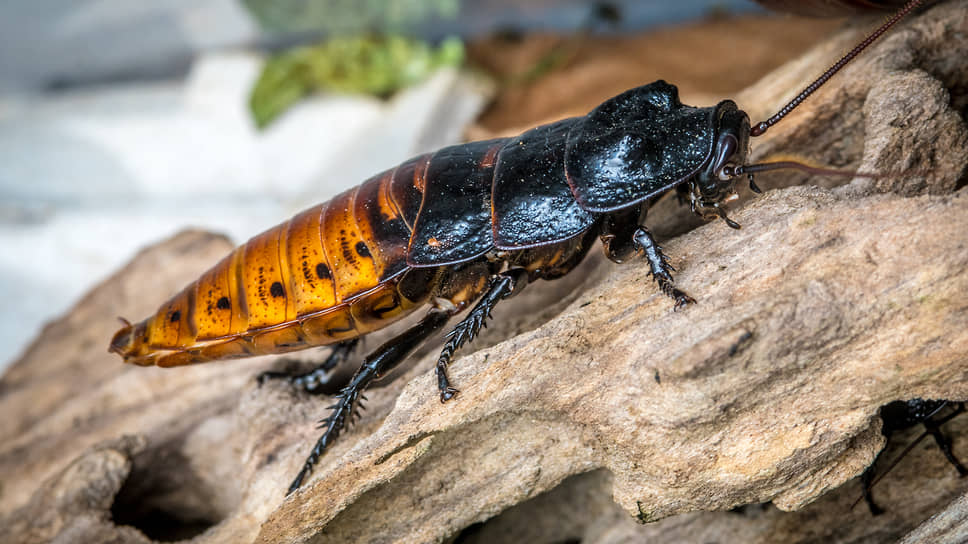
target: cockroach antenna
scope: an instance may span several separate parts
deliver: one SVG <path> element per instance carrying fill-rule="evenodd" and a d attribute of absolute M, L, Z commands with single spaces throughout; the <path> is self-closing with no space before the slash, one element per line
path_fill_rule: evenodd
<path fill-rule="evenodd" d="M 791 112 L 839 71 L 888 30 L 912 11 L 923 4 L 925 0 L 911 0 L 879 27 L 834 64 L 771 117 L 752 126 L 749 133 L 753 137 L 760 136 Z M 754 174 L 777 169 L 794 169 L 815 175 L 857 177 L 873 179 L 881 179 L 891 177 L 890 175 L 823 168 L 792 161 L 778 161 L 766 163 L 738 165 L 728 165 L 722 169 L 722 175 L 726 178 L 744 175 L 748 177 L 750 189 L 757 194 L 762 192 L 754 181 Z"/>
<path fill-rule="evenodd" d="M 793 99 L 771 117 L 752 126 L 749 135 L 754 137 L 763 135 L 770 127 L 774 125 L 796 108 L 807 98 L 824 84 L 834 75 L 888 30 L 912 11 L 924 3 L 924 0 L 911 0 L 906 4 L 883 24 L 827 70 L 812 83 L 805 88 Z"/>

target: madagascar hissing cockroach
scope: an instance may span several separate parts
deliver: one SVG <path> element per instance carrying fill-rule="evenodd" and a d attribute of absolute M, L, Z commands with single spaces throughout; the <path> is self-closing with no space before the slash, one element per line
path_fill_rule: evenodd
<path fill-rule="evenodd" d="M 796 163 L 747 164 L 749 137 L 763 134 L 887 29 L 920 4 L 919 0 L 910 3 L 771 118 L 751 127 L 748 115 L 728 99 L 705 109 L 680 104 L 676 87 L 662 81 L 632 89 L 602 103 L 588 114 L 537 127 L 518 136 L 452 146 L 411 159 L 249 240 L 159 308 L 153 316 L 117 331 L 109 347 L 130 363 L 168 367 L 215 360 L 285 352 L 323 345 L 336 345 L 330 357 L 314 371 L 288 379 L 309 392 L 316 392 L 327 373 L 351 352 L 359 337 L 386 326 L 426 304 L 432 307 L 422 320 L 369 355 L 340 394 L 322 434 L 288 491 L 296 490 L 357 407 L 362 391 L 376 378 L 395 367 L 453 316 L 478 301 L 449 334 L 435 368 L 441 402 L 453 398 L 457 393 L 445 371 L 454 352 L 478 333 L 496 304 L 520 291 L 528 281 L 558 279 L 576 267 L 599 237 L 610 260 L 621 262 L 635 252 L 643 254 L 660 289 L 674 300 L 676 308 L 695 300 L 674 285 L 668 260 L 643 222 L 651 199 L 673 188 L 703 218 L 721 218 L 732 228 L 740 227 L 726 216 L 723 203 L 735 196 L 734 179 L 745 174 L 755 192 L 752 173 L 777 168 L 797 168 L 830 173 Z"/>
<path fill-rule="evenodd" d="M 889 466 L 880 470 L 877 477 L 877 464 L 883 450 L 861 476 L 863 495 L 854 505 L 861 500 L 865 500 L 872 515 L 880 515 L 885 511 L 875 503 L 872 494 L 873 486 L 912 450 L 920 441 L 930 435 L 935 441 L 947 460 L 957 471 L 960 477 L 968 476 L 968 469 L 957 459 L 952 450 L 951 441 L 941 431 L 941 426 L 965 411 L 965 403 L 941 400 L 916 398 L 904 401 L 895 401 L 882 406 L 879 411 L 882 422 L 882 433 L 888 441 L 894 433 L 922 424 L 926 430 L 913 441 L 893 460 Z"/>

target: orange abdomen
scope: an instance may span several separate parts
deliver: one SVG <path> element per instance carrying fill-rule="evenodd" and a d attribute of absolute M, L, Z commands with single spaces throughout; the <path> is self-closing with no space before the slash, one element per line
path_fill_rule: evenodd
<path fill-rule="evenodd" d="M 426 301 L 435 284 L 437 268 L 412 269 L 406 265 L 406 250 L 414 217 L 419 208 L 423 179 L 429 157 L 425 155 L 398 166 L 249 240 L 160 307 L 153 316 L 117 334 L 111 348 L 122 354 L 127 362 L 144 365 L 173 366 L 212 360 L 291 351 L 351 339 L 388 325 Z"/>

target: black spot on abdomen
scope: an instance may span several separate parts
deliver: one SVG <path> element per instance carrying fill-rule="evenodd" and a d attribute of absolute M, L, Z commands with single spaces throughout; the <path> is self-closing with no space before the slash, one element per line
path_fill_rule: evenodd
<path fill-rule="evenodd" d="M 175 310 L 177 311 L 172 312 L 170 316 L 170 322 L 177 322 L 180 318 L 180 311 Z"/>
<path fill-rule="evenodd" d="M 362 257 L 367 258 L 371 258 L 372 256 L 367 246 L 363 241 L 358 241 L 355 247 L 356 252 Z"/>
<path fill-rule="evenodd" d="M 231 308 L 231 304 L 229 298 L 224 296 L 217 300 L 216 306 L 218 309 L 227 310 Z"/>
<path fill-rule="evenodd" d="M 330 271 L 326 264 L 322 262 L 316 265 L 316 274 L 319 279 L 328 280 L 333 279 Z"/>
<path fill-rule="evenodd" d="M 281 283 L 277 281 L 271 284 L 270 288 L 270 292 L 271 296 L 276 297 L 276 298 L 285 296 L 285 291 Z"/>

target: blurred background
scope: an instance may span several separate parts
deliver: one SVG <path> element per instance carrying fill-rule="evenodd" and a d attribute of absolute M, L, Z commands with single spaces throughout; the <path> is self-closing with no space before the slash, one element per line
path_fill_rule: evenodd
<path fill-rule="evenodd" d="M 74 305 L 85 291 L 123 265 L 138 250 L 189 227 L 224 232 L 237 243 L 413 155 L 456 142 L 513 133 L 566 115 L 578 115 L 614 93 L 662 77 L 680 85 L 685 103 L 703 105 L 739 89 L 834 28 L 830 22 L 762 25 L 761 7 L 744 0 L 611 1 L 563 0 L 153 0 L 37 0 L 0 3 L 0 301 L 0 369 L 13 361 L 48 321 Z M 162 303 L 170 294 L 144 285 L 144 295 Z"/>

